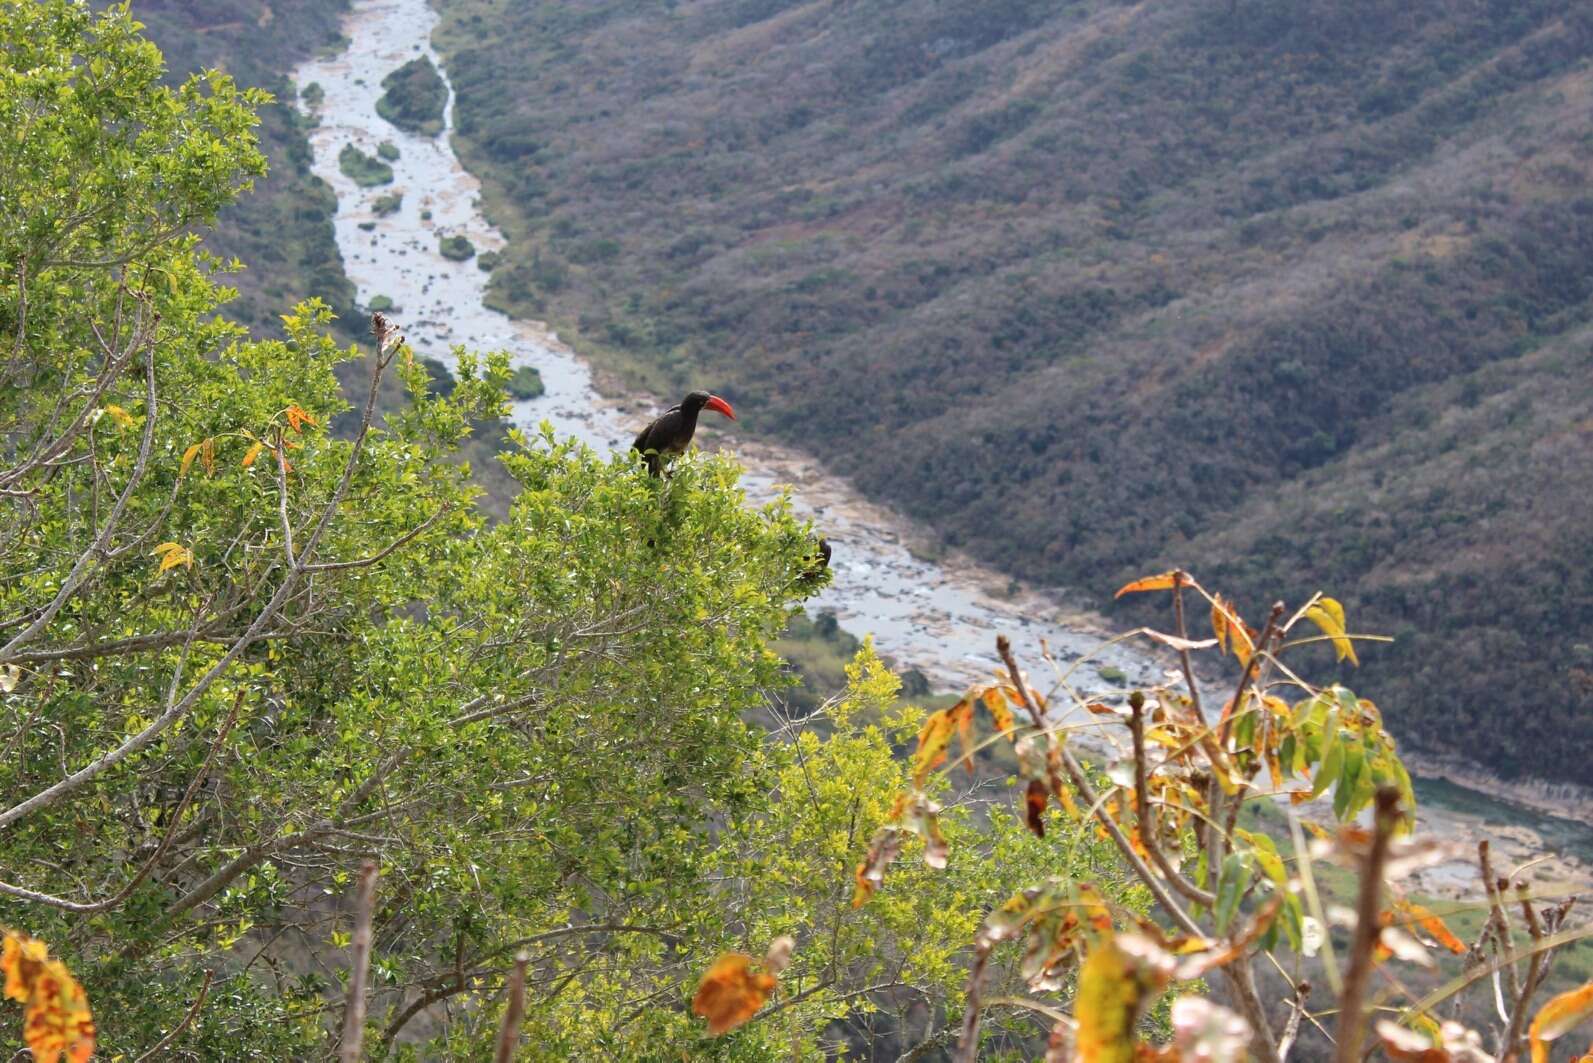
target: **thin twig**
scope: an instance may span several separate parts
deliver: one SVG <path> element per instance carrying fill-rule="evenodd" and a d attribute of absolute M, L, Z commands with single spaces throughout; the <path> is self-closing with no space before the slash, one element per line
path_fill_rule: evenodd
<path fill-rule="evenodd" d="M 1522 882 L 1515 884 L 1524 919 L 1534 945 L 1529 964 L 1526 979 L 1522 986 L 1519 997 L 1514 1000 L 1511 1018 L 1504 1040 L 1504 1055 L 1519 1054 L 1520 1041 L 1531 1001 L 1537 991 L 1543 971 L 1545 953 L 1536 947 L 1545 935 L 1537 914 L 1532 906 L 1526 884 Z"/>
<path fill-rule="evenodd" d="M 158 1058 L 193 1022 L 205 1002 L 215 972 L 207 969 L 204 973 L 203 980 L 196 999 L 181 1022 L 155 1045 L 135 1059 L 132 1063 L 141 1063 Z"/>
<path fill-rule="evenodd" d="M 1215 895 L 1201 888 L 1187 879 L 1174 868 L 1162 850 L 1152 818 L 1148 790 L 1144 724 L 1144 696 L 1136 690 L 1129 699 L 1131 714 L 1130 722 L 1133 744 L 1136 810 L 1141 841 L 1166 879 L 1189 900 L 1209 906 L 1215 905 Z"/>

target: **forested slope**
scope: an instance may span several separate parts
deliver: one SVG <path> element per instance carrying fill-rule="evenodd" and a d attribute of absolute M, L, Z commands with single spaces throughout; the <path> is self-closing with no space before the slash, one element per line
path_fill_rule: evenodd
<path fill-rule="evenodd" d="M 339 17 L 348 9 L 347 0 L 134 0 L 132 11 L 164 54 L 170 76 L 174 81 L 203 68 L 221 68 L 243 85 L 268 89 L 276 102 L 261 109 L 259 135 L 270 166 L 269 174 L 223 213 L 215 230 L 206 236 L 206 247 L 222 257 L 240 259 L 247 268 L 225 278 L 240 294 L 225 310 L 230 318 L 280 335 L 280 315 L 304 298 L 316 295 L 333 305 L 345 327 L 352 321 L 353 287 L 344 274 L 331 223 L 336 201 L 330 189 L 309 171 L 311 156 L 290 75 L 296 64 L 323 47 L 337 46 Z"/>
<path fill-rule="evenodd" d="M 441 40 L 460 99 L 461 145 L 512 245 L 494 284 L 502 306 L 552 320 L 653 383 L 709 382 L 734 398 L 749 427 L 812 447 L 838 472 L 934 524 L 948 540 L 1019 574 L 1103 595 L 1126 576 L 1178 563 L 1239 591 L 1253 621 L 1266 612 L 1262 592 L 1341 591 L 1355 628 L 1397 634 L 1394 646 L 1366 648 L 1364 686 L 1381 691 L 1394 730 L 1422 748 L 1478 757 L 1500 773 L 1593 782 L 1593 654 L 1588 491 L 1593 485 L 1593 201 L 1585 181 L 1593 146 L 1593 9 L 1546 0 L 1240 0 L 783 3 L 778 0 L 530 3 L 446 0 Z"/>

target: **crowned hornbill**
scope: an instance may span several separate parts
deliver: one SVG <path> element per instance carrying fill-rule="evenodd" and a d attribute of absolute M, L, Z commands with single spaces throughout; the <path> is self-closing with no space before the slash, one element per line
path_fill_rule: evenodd
<path fill-rule="evenodd" d="M 700 411 L 705 408 L 713 410 L 732 420 L 736 419 L 731 405 L 723 399 L 704 391 L 694 391 L 646 426 L 635 438 L 632 448 L 642 454 L 651 475 L 660 476 L 664 462 L 685 452 L 693 437 Z"/>

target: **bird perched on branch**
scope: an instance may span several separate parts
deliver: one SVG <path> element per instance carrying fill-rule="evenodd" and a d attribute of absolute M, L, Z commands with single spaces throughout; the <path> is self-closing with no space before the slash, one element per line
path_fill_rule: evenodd
<path fill-rule="evenodd" d="M 705 391 L 694 391 L 646 426 L 635 438 L 632 448 L 643 455 L 651 475 L 660 476 L 665 463 L 685 452 L 695 433 L 699 413 L 705 408 L 719 413 L 732 420 L 736 419 L 733 407 L 723 399 Z"/>

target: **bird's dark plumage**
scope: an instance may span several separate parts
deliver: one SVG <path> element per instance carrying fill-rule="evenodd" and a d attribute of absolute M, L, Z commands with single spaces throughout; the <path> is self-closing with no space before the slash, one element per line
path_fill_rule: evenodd
<path fill-rule="evenodd" d="M 659 476 L 666 462 L 685 452 L 694 436 L 699 414 L 706 407 L 734 420 L 736 415 L 728 402 L 708 392 L 694 391 L 646 426 L 635 438 L 633 449 L 643 454 L 651 475 Z"/>

